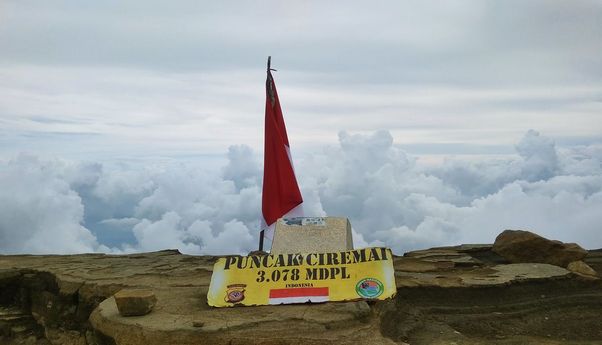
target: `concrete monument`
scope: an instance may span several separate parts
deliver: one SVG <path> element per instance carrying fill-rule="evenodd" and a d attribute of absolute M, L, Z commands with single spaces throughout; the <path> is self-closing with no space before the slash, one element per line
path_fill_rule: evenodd
<path fill-rule="evenodd" d="M 343 217 L 297 217 L 295 218 L 280 218 L 276 223 L 272 247 L 271 254 L 294 253 L 315 253 L 345 251 L 353 249 L 353 245 L 351 227 L 349 220 Z"/>

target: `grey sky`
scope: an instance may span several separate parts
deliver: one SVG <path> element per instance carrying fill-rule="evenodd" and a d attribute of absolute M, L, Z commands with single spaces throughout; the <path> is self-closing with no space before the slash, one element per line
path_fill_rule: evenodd
<path fill-rule="evenodd" d="M 262 139 L 264 65 L 266 56 L 273 54 L 276 76 L 294 149 L 310 153 L 314 144 L 335 143 L 338 130 L 361 132 L 388 129 L 398 143 L 421 152 L 420 143 L 447 153 L 444 144 L 475 146 L 469 152 L 491 153 L 491 147 L 512 146 L 530 127 L 561 140 L 599 141 L 602 134 L 602 4 L 598 1 L 478 1 L 378 1 L 374 2 L 274 1 L 181 1 L 177 2 L 151 1 L 3 1 L 0 5 L 0 126 L 3 158 L 22 150 L 72 156 L 151 155 L 150 150 L 159 155 L 223 154 L 230 144 L 245 143 L 260 151 Z M 86 144 L 74 149 L 73 142 Z"/>
<path fill-rule="evenodd" d="M 256 68 L 268 53 L 276 56 L 290 70 L 329 72 L 333 71 L 352 76 L 355 72 L 397 82 L 407 79 L 458 82 L 511 79 L 517 75 L 529 80 L 600 80 L 600 60 L 595 58 L 602 47 L 600 40 L 602 7 L 598 1 L 463 1 L 378 1 L 368 4 L 356 1 L 335 2 L 311 1 L 181 1 L 168 3 L 161 1 L 103 1 L 4 1 L 2 27 L 3 61 L 38 64 L 122 66 L 186 71 L 197 70 Z M 556 67 L 556 73 L 545 67 Z"/>

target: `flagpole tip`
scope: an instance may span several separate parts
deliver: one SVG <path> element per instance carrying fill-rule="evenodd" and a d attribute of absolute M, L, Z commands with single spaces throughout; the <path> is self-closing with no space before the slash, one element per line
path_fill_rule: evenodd
<path fill-rule="evenodd" d="M 272 69 L 271 66 L 271 56 L 268 56 L 267 65 L 267 72 L 273 71 L 277 71 L 276 69 Z"/>

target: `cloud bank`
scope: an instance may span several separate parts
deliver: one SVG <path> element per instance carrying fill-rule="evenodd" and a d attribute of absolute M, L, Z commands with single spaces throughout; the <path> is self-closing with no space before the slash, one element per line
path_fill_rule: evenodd
<path fill-rule="evenodd" d="M 530 129 L 515 146 L 516 156 L 505 159 L 465 160 L 450 158 L 437 165 L 418 165 L 418 157 L 409 155 L 393 142 L 393 137 L 387 130 L 358 135 L 340 131 L 338 145 L 326 146 L 295 163 L 308 215 L 348 216 L 353 224 L 356 246 L 387 245 L 398 254 L 411 250 L 434 246 L 464 243 L 491 243 L 497 234 L 505 229 L 529 229 L 551 238 L 577 242 L 588 249 L 602 247 L 602 237 L 599 233 L 602 220 L 602 144 L 559 148 L 552 139 Z M 245 254 L 257 247 L 261 197 L 261 158 L 246 145 L 230 146 L 227 164 L 218 170 L 181 162 L 143 166 L 47 159 L 25 154 L 0 163 L 0 253 L 18 253 L 138 252 L 174 248 L 193 254 Z"/>

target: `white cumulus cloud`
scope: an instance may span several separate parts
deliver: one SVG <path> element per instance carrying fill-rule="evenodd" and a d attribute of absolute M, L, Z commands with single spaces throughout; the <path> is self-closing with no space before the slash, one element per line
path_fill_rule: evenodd
<path fill-rule="evenodd" d="M 305 214 L 313 216 L 345 216 L 351 219 L 356 246 L 383 245 L 391 247 L 397 254 L 426 247 L 464 243 L 489 243 L 504 229 L 527 229 L 551 238 L 576 242 L 588 248 L 602 247 L 598 224 L 602 224 L 602 148 L 599 144 L 558 147 L 552 139 L 530 129 L 515 146 L 517 154 L 505 159 L 493 158 L 468 161 L 450 158 L 440 164 L 424 166 L 394 143 L 390 132 L 379 131 L 368 134 L 339 133 L 339 145 L 324 147 L 294 163 L 303 194 Z M 202 165 L 175 161 L 156 167 L 45 159 L 23 154 L 0 164 L 0 252 L 5 253 L 69 253 L 94 251 L 125 252 L 149 251 L 172 248 L 191 254 L 244 254 L 257 248 L 261 199 L 261 157 L 247 145 L 231 146 L 227 154 L 228 162 L 219 170 L 205 169 Z"/>
<path fill-rule="evenodd" d="M 0 171 L 0 253 L 75 253 L 90 252 L 107 249 L 98 244 L 91 232 L 82 225 L 84 209 L 80 196 L 71 189 L 65 178 L 57 174 L 59 170 L 56 165 L 39 161 L 35 156 L 21 155 L 1 166 Z"/>

